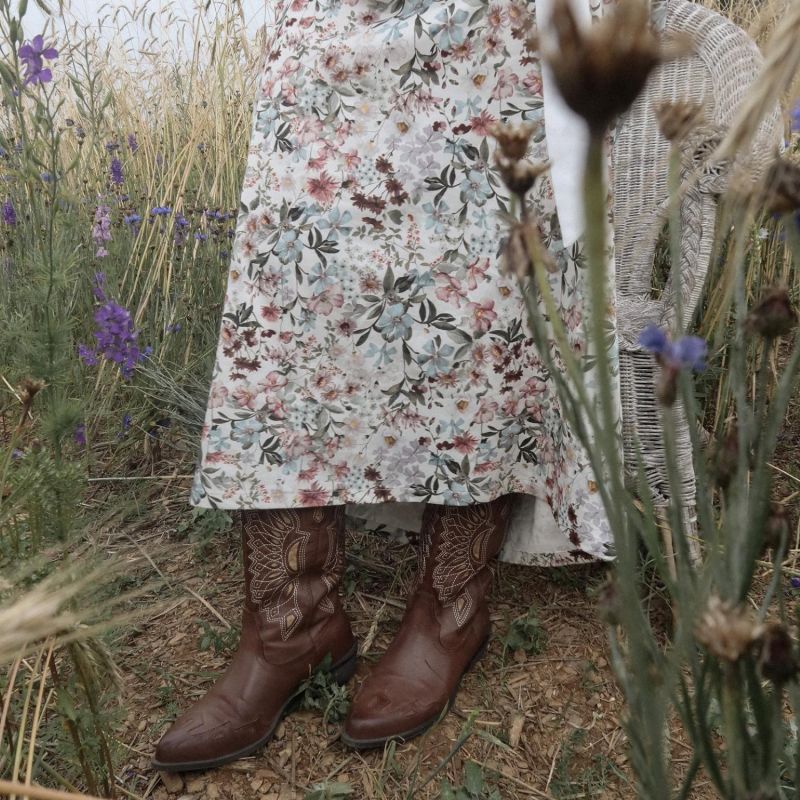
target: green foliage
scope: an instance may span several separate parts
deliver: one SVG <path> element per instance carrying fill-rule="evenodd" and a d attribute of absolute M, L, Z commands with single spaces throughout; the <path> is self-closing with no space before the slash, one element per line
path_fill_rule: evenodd
<path fill-rule="evenodd" d="M 304 800 L 336 800 L 339 798 L 349 797 L 354 794 L 354 790 L 349 783 L 328 781 L 316 785 L 304 795 Z"/>
<path fill-rule="evenodd" d="M 214 546 L 219 546 L 220 538 L 227 534 L 233 528 L 233 516 L 224 510 L 193 507 L 189 518 L 182 521 L 176 529 L 179 534 L 187 534 L 190 541 L 194 544 L 196 558 L 204 560 Z"/>
<path fill-rule="evenodd" d="M 544 650 L 547 640 L 547 635 L 540 622 L 535 608 L 531 608 L 525 616 L 513 620 L 509 626 L 508 630 L 502 640 L 503 653 L 509 650 L 514 651 L 520 650 L 529 655 L 535 655 L 540 653 Z"/>
<path fill-rule="evenodd" d="M 463 785 L 459 787 L 452 786 L 448 780 L 444 779 L 441 786 L 440 795 L 441 800 L 502 800 L 499 790 L 490 786 L 485 779 L 481 765 L 473 761 L 467 761 L 464 765 L 464 772 Z"/>
<path fill-rule="evenodd" d="M 593 797 L 601 794 L 606 787 L 611 776 L 618 773 L 612 761 L 605 754 L 594 754 L 587 760 L 582 751 L 586 743 L 586 730 L 573 730 L 563 742 L 554 766 L 549 791 L 556 800 L 564 800 L 578 796 Z"/>
<path fill-rule="evenodd" d="M 198 645 L 200 651 L 205 651 L 212 649 L 217 654 L 229 651 L 235 648 L 239 638 L 239 630 L 233 627 L 220 630 L 211 626 L 206 620 L 200 620 L 201 633 Z"/>
<path fill-rule="evenodd" d="M 328 653 L 323 661 L 310 676 L 301 685 L 297 691 L 297 700 L 300 707 L 304 710 L 312 710 L 321 711 L 323 715 L 323 724 L 342 722 L 349 711 L 350 703 L 349 691 L 345 685 L 339 685 L 334 678 L 331 669 L 331 658 Z"/>

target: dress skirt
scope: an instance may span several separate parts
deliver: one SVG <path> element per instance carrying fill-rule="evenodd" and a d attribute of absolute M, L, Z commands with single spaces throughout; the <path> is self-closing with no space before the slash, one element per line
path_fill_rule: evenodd
<path fill-rule="evenodd" d="M 479 0 L 279 0 L 253 110 L 252 129 L 214 367 L 190 503 L 197 507 L 231 509 L 350 504 L 473 504 L 513 492 L 526 495 L 546 517 L 543 549 L 531 513 L 512 534 L 517 561 L 558 563 L 613 556 L 612 539 L 587 454 L 562 416 L 554 384 L 533 343 L 518 279 L 502 270 L 502 251 L 512 217 L 510 196 L 493 162 L 492 122 L 542 121 L 542 72 L 537 54 L 525 46 L 535 24 L 535 3 Z M 558 267 L 550 279 L 576 353 L 585 358 L 585 267 L 581 241 L 564 247 L 550 181 L 545 174 L 529 197 L 543 237 Z M 534 133 L 531 157 L 541 161 L 549 156 L 543 128 Z"/>

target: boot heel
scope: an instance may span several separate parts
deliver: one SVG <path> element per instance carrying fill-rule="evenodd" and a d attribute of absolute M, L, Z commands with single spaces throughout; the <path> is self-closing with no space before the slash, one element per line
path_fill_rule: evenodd
<path fill-rule="evenodd" d="M 351 649 L 342 660 L 331 668 L 331 673 L 334 679 L 339 685 L 343 685 L 348 682 L 355 672 L 357 667 L 357 643 L 354 643 Z"/>

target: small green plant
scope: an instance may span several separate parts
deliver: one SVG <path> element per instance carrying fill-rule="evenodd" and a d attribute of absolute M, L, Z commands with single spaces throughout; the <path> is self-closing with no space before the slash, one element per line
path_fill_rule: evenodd
<path fill-rule="evenodd" d="M 586 731 L 574 729 L 563 743 L 553 770 L 553 774 L 549 790 L 551 795 L 558 800 L 577 797 L 595 797 L 606 788 L 610 775 L 616 771 L 610 759 L 604 754 L 594 754 L 586 766 L 576 770 L 576 756 L 579 756 L 586 740 Z"/>
<path fill-rule="evenodd" d="M 300 708 L 304 710 L 314 710 L 323 712 L 323 724 L 340 722 L 344 719 L 348 712 L 350 704 L 349 692 L 346 686 L 337 684 L 331 671 L 331 658 L 329 653 L 323 661 L 304 683 L 299 687 L 297 695 Z"/>
<path fill-rule="evenodd" d="M 542 628 L 535 609 L 531 607 L 526 615 L 512 621 L 507 632 L 502 641 L 503 647 L 503 657 L 509 651 L 522 651 L 529 655 L 535 655 L 541 653 L 546 645 L 547 638 L 546 631 Z"/>
<path fill-rule="evenodd" d="M 336 800 L 336 798 L 351 797 L 354 791 L 352 787 L 349 783 L 341 782 L 326 782 L 314 785 L 304 796 L 304 800 Z"/>
<path fill-rule="evenodd" d="M 224 630 L 220 630 L 211 626 L 206 620 L 200 620 L 201 633 L 198 647 L 202 652 L 211 649 L 218 654 L 232 650 L 237 644 L 239 637 L 239 630 L 235 626 Z"/>
<path fill-rule="evenodd" d="M 223 510 L 194 507 L 192 511 L 190 517 L 177 526 L 177 532 L 182 535 L 188 535 L 188 539 L 194 544 L 196 558 L 203 560 L 208 556 L 213 547 L 219 546 L 220 537 L 232 530 L 233 524 L 233 517 Z"/>
<path fill-rule="evenodd" d="M 440 796 L 441 800 L 502 800 L 498 789 L 489 786 L 486 782 L 481 765 L 473 761 L 467 761 L 464 767 L 464 781 L 462 787 L 455 787 L 446 779 L 442 781 Z"/>

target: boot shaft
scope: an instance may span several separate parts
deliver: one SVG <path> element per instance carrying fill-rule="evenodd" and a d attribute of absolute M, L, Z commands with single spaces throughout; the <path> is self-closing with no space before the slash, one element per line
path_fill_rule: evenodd
<path fill-rule="evenodd" d="M 417 590 L 432 592 L 442 608 L 451 610 L 456 628 L 462 628 L 475 613 L 477 606 L 483 605 L 492 583 L 491 563 L 500 550 L 509 525 L 514 495 L 504 495 L 492 501 L 466 506 L 451 506 L 428 504 L 423 513 L 419 547 Z"/>
<path fill-rule="evenodd" d="M 255 614 L 269 627 L 277 626 L 284 641 L 289 639 L 300 627 L 326 615 L 334 615 L 340 608 L 338 589 L 344 567 L 344 505 L 303 508 L 247 510 L 242 513 L 242 533 L 246 610 Z"/>

